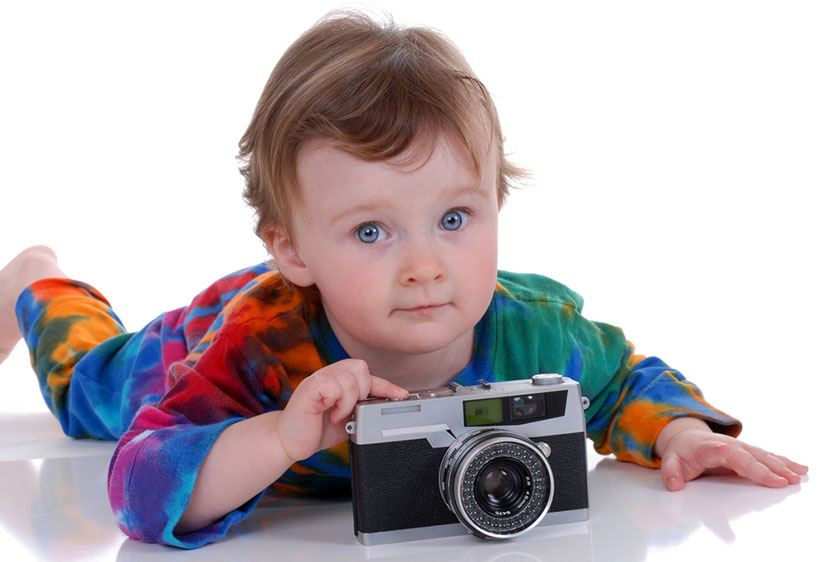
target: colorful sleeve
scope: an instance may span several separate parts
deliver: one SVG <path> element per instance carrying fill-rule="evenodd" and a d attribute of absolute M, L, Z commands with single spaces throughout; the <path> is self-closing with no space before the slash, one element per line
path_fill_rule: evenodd
<path fill-rule="evenodd" d="M 653 447 L 659 433 L 670 421 L 682 417 L 693 417 L 706 421 L 713 431 L 736 436 L 742 431 L 740 422 L 710 405 L 704 398 L 700 390 L 679 372 L 671 368 L 658 358 L 634 355 L 634 346 L 624 338 L 622 331 L 610 325 L 588 321 L 577 314 L 571 359 L 566 370 L 578 374 L 583 392 L 592 402 L 586 413 L 587 432 L 599 453 L 605 454 L 614 453 L 619 459 L 655 468 L 660 466 L 660 459 L 654 456 Z"/>
<path fill-rule="evenodd" d="M 171 367 L 172 387 L 158 405 L 147 405 L 140 410 L 126 434 L 119 441 L 111 464 L 108 482 L 110 501 L 119 526 L 130 536 L 148 542 L 156 542 L 187 548 L 195 548 L 224 535 L 231 526 L 247 516 L 259 500 L 260 494 L 206 528 L 187 534 L 176 534 L 174 530 L 189 502 L 199 468 L 220 433 L 231 424 L 278 407 L 281 397 L 271 389 L 288 388 L 280 377 L 280 367 L 276 359 L 255 349 L 256 341 L 241 345 L 232 334 L 227 333 L 216 337 L 200 355 L 175 364 Z M 265 372 L 278 379 L 265 384 Z"/>
<path fill-rule="evenodd" d="M 109 497 L 118 525 L 128 536 L 147 542 L 155 542 L 185 548 L 196 548 L 226 534 L 228 528 L 246 516 L 259 500 L 260 495 L 208 527 L 186 535 L 177 535 L 174 530 L 189 502 L 199 468 L 209 450 L 222 431 L 237 420 L 229 420 L 205 426 L 177 422 L 176 418 L 154 407 L 145 407 L 137 417 L 133 426 L 120 440 L 111 464 L 108 485 Z"/>

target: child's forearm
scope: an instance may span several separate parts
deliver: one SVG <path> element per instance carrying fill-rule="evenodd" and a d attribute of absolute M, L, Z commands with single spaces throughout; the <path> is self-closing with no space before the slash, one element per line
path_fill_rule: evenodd
<path fill-rule="evenodd" d="M 281 411 L 273 411 L 250 418 L 228 426 L 219 436 L 200 467 L 189 503 L 174 531 L 178 534 L 187 533 L 206 527 L 252 498 L 280 477 L 294 462 L 284 452 L 277 436 L 277 425 Z"/>
<path fill-rule="evenodd" d="M 357 401 L 369 397 L 405 399 L 409 394 L 407 390 L 383 379 L 370 375 L 367 364 L 362 360 L 346 359 L 326 366 L 300 382 L 283 410 L 266 413 L 230 425 L 219 435 L 200 467 L 189 503 L 175 530 L 177 534 L 190 532 L 204 528 L 251 499 L 277 479 L 297 460 L 304 459 L 323 449 L 331 447 L 347 439 L 345 424 Z"/>

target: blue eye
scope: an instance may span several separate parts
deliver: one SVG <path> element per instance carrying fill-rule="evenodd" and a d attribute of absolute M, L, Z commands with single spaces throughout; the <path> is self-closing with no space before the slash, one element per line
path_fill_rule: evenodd
<path fill-rule="evenodd" d="M 456 209 L 448 212 L 441 218 L 441 226 L 444 230 L 453 231 L 458 230 L 467 223 L 469 219 L 469 215 L 467 212 Z"/>
<path fill-rule="evenodd" d="M 385 229 L 384 229 L 375 223 L 367 223 L 357 228 L 356 235 L 361 242 L 368 244 L 372 244 L 386 239 L 388 235 Z"/>

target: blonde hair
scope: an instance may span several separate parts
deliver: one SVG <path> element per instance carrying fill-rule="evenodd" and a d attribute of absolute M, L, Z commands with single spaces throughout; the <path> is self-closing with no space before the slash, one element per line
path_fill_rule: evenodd
<path fill-rule="evenodd" d="M 325 17 L 297 39 L 278 62 L 270 76 L 257 105 L 251 123 L 239 143 L 240 170 L 246 181 L 244 197 L 257 213 L 256 232 L 261 238 L 267 229 L 281 229 L 291 234 L 291 205 L 297 201 L 296 160 L 301 144 L 312 139 L 332 139 L 340 149 L 365 161 L 383 161 L 402 154 L 416 140 L 426 139 L 429 150 L 441 132 L 455 133 L 465 147 L 478 173 L 482 159 L 478 153 L 483 125 L 487 129 L 496 148 L 498 201 L 501 205 L 513 185 L 524 173 L 506 160 L 497 110 L 485 86 L 476 78 L 460 51 L 443 35 L 426 27 L 400 27 L 390 20 L 381 23 L 362 13 L 336 12 Z"/>

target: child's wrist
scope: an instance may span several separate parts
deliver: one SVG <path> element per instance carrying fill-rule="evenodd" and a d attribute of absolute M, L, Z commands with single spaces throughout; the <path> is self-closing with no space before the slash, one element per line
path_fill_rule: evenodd
<path fill-rule="evenodd" d="M 691 430 L 711 432 L 711 429 L 707 423 L 701 419 L 690 417 L 675 418 L 665 426 L 663 428 L 658 435 L 654 447 L 654 456 L 662 458 L 669 444 L 678 434 Z"/>
<path fill-rule="evenodd" d="M 283 444 L 281 437 L 281 424 L 284 411 L 277 410 L 268 413 L 271 418 L 271 433 L 272 439 L 268 446 L 272 454 L 279 460 L 279 464 L 285 464 L 289 467 L 294 461 L 288 454 Z"/>

